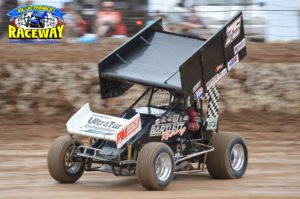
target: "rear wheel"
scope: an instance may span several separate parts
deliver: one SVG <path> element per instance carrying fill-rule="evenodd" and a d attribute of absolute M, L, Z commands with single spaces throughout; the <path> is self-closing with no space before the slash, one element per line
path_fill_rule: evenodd
<path fill-rule="evenodd" d="M 137 175 L 140 182 L 146 189 L 153 190 L 160 190 L 165 188 L 169 185 L 172 180 L 174 171 L 174 156 L 172 151 L 169 146 L 163 143 L 156 142 L 152 142 L 147 144 L 143 147 L 139 153 L 137 163 Z"/>
<path fill-rule="evenodd" d="M 70 136 L 60 136 L 55 140 L 50 149 L 48 153 L 48 157 L 47 162 L 48 166 L 48 170 L 53 179 L 57 180 L 58 182 L 65 183 L 73 183 L 79 179 L 82 175 L 84 171 L 83 164 L 83 160 L 80 158 L 76 157 L 76 162 L 74 156 L 76 152 L 78 146 L 82 145 L 82 142 L 77 138 L 73 138 L 75 144 L 73 148 L 73 144 L 72 139 Z"/>
<path fill-rule="evenodd" d="M 222 179 L 228 179 L 239 178 L 243 176 L 246 170 L 248 162 L 248 152 L 246 143 L 244 139 L 241 135 L 233 133 L 218 133 L 214 134 L 209 144 L 216 149 L 212 152 L 208 153 L 207 162 L 207 167 L 210 174 L 213 178 Z"/>

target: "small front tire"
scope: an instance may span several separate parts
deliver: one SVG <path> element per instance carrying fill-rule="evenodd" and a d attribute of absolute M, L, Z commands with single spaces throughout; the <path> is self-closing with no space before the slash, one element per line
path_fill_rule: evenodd
<path fill-rule="evenodd" d="M 48 170 L 53 179 L 54 179 L 59 182 L 64 183 L 73 183 L 77 181 L 82 175 L 84 171 L 83 162 L 83 160 L 77 157 L 77 161 L 73 161 L 73 156 L 75 151 L 73 149 L 73 142 L 71 137 L 69 136 L 59 136 L 54 142 L 50 148 L 48 154 L 47 165 L 48 163 Z M 73 138 L 75 146 L 75 150 L 76 150 L 78 146 L 82 145 L 82 142 L 77 138 Z"/>

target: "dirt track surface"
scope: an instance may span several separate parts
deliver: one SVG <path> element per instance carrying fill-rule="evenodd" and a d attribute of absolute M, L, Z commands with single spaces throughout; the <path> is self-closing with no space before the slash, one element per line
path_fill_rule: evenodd
<path fill-rule="evenodd" d="M 65 44 L 43 45 L 10 44 L 8 43 L 0 43 L 0 57 L 1 63 L 39 63 L 43 62 L 50 63 L 96 63 L 105 56 L 120 45 L 123 41 L 115 40 L 109 40 L 99 44 Z M 247 42 L 247 56 L 243 62 L 274 63 L 300 63 L 300 43 L 277 43 L 273 44 L 255 43 Z"/>
<path fill-rule="evenodd" d="M 108 174 L 94 172 L 90 173 L 86 172 L 80 180 L 74 184 L 60 184 L 56 182 L 49 176 L 46 164 L 47 152 L 50 145 L 56 137 L 65 134 L 65 127 L 63 120 L 42 120 L 38 122 L 33 122 L 29 120 L 24 120 L 21 118 L 17 120 L 0 118 L 1 139 L 0 140 L 0 198 L 70 198 L 74 199 L 81 198 L 147 198 L 151 199 L 156 198 L 257 198 L 300 198 L 300 134 L 294 131 L 294 128 L 283 128 L 276 131 L 268 131 L 272 129 L 272 123 L 266 124 L 269 128 L 264 128 L 262 123 L 255 124 L 245 120 L 243 125 L 237 124 L 242 120 L 238 117 L 232 116 L 222 121 L 222 129 L 225 131 L 239 131 L 247 139 L 250 157 L 247 171 L 243 179 L 231 180 L 215 180 L 210 178 L 207 172 L 188 174 L 176 174 L 173 181 L 166 191 L 145 191 L 139 183 L 136 177 L 118 177 Z M 295 120 L 293 124 L 300 123 Z"/>

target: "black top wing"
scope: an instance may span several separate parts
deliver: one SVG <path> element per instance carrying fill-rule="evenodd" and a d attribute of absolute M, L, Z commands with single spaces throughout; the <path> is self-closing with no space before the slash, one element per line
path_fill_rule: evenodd
<path fill-rule="evenodd" d="M 101 92 L 102 98 L 116 97 L 122 94 L 134 84 L 139 84 L 169 90 L 188 95 L 193 95 L 198 98 L 218 81 L 246 55 L 244 32 L 243 25 L 242 14 L 241 12 L 234 16 L 230 21 L 208 40 L 197 38 L 166 32 L 163 30 L 161 18 L 157 20 L 147 27 L 142 30 L 125 43 L 102 60 L 98 64 Z"/>

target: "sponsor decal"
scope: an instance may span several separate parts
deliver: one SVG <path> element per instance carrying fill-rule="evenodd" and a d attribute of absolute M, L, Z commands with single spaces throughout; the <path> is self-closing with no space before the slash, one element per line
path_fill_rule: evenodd
<path fill-rule="evenodd" d="M 191 96 L 188 96 L 187 101 L 187 106 L 190 107 L 191 105 Z"/>
<path fill-rule="evenodd" d="M 223 70 L 211 78 L 206 84 L 206 87 L 208 91 L 212 86 L 213 86 L 227 73 L 227 69 L 225 67 Z"/>
<path fill-rule="evenodd" d="M 120 147 L 124 144 L 138 132 L 141 130 L 141 126 L 140 115 L 137 116 L 127 124 L 126 128 L 121 131 L 121 132 L 117 134 L 116 145 L 117 143 L 117 148 L 122 148 Z"/>
<path fill-rule="evenodd" d="M 188 116 L 176 115 L 171 115 L 167 116 L 164 116 L 155 120 L 155 125 L 167 123 L 170 122 L 168 123 L 177 122 L 184 122 L 188 120 Z"/>
<path fill-rule="evenodd" d="M 141 130 L 141 125 L 140 114 L 137 114 L 130 119 L 126 119 L 92 112 L 90 109 L 89 104 L 85 104 L 82 108 L 73 115 L 67 123 L 67 129 L 70 134 L 76 134 L 111 141 L 116 143 L 117 148 L 121 148 L 125 144 L 135 135 Z"/>
<path fill-rule="evenodd" d="M 129 135 L 133 133 L 138 130 L 140 130 L 141 125 L 140 116 L 137 117 L 128 124 L 127 125 L 126 130 Z"/>
<path fill-rule="evenodd" d="M 99 130 L 101 130 L 101 128 L 93 127 L 90 128 L 83 131 L 85 132 L 95 134 L 99 134 Z M 108 136 L 115 135 L 111 132 L 105 132 L 101 134 L 104 135 L 110 135 Z"/>
<path fill-rule="evenodd" d="M 201 80 L 198 82 L 197 83 L 193 88 L 193 94 L 201 85 Z"/>
<path fill-rule="evenodd" d="M 167 140 L 171 137 L 178 134 L 182 136 L 185 131 L 186 127 L 185 126 L 185 122 L 180 122 L 176 123 L 172 123 L 164 124 L 152 125 L 149 136 L 161 136 L 161 140 Z"/>
<path fill-rule="evenodd" d="M 227 64 L 228 70 L 230 70 L 239 63 L 239 55 L 238 54 L 234 56 Z"/>
<path fill-rule="evenodd" d="M 152 125 L 150 131 L 149 136 L 161 136 L 161 140 L 167 140 L 172 137 L 176 135 L 183 135 L 186 129 L 186 128 L 185 124 L 188 119 L 187 117 L 184 117 L 180 115 L 172 115 L 158 119 L 155 121 L 155 125 Z"/>
<path fill-rule="evenodd" d="M 172 122 L 175 123 L 179 122 L 179 115 L 173 115 L 173 119 Z"/>
<path fill-rule="evenodd" d="M 55 42 L 47 42 L 50 43 L 60 43 L 56 40 L 63 38 L 63 33 L 64 25 L 61 25 L 63 18 L 64 13 L 59 9 L 51 6 L 43 5 L 27 5 L 25 6 L 21 6 L 14 9 L 7 13 L 10 18 L 11 24 L 8 25 L 8 39 L 10 39 L 12 43 L 18 43 L 15 41 L 20 41 L 19 43 L 34 43 L 33 40 L 37 43 L 46 43 L 45 41 L 57 41 Z M 29 40 L 31 42 L 25 42 Z M 43 42 L 40 41 L 42 38 Z"/>
<path fill-rule="evenodd" d="M 98 118 L 92 117 L 88 120 L 88 124 L 96 125 L 97 126 L 102 127 L 106 127 L 110 129 L 119 129 L 122 125 L 123 124 L 119 124 L 114 121 L 104 121 Z"/>
<path fill-rule="evenodd" d="M 240 51 L 246 46 L 246 41 L 244 37 L 239 43 L 234 46 L 234 54 L 236 54 Z"/>
<path fill-rule="evenodd" d="M 218 119 L 215 117 L 210 117 L 212 118 L 207 118 L 206 122 L 207 120 L 207 130 L 213 130 L 217 129 L 217 125 Z"/>
<path fill-rule="evenodd" d="M 125 123 L 122 119 L 120 120 L 116 119 L 112 117 L 98 114 L 92 114 L 88 119 L 84 126 L 80 128 L 86 132 L 88 132 L 96 134 L 109 135 L 113 135 L 115 131 L 121 130 Z"/>
<path fill-rule="evenodd" d="M 194 99 L 196 100 L 200 98 L 204 91 L 203 92 L 203 87 L 199 87 L 201 88 L 198 88 L 194 94 Z"/>
<path fill-rule="evenodd" d="M 223 68 L 223 64 L 220 65 L 215 68 L 215 72 L 217 72 L 217 73 Z"/>
<path fill-rule="evenodd" d="M 185 132 L 186 131 L 186 127 L 182 127 L 184 128 L 178 128 L 180 129 L 170 131 L 166 131 L 162 133 L 162 137 L 161 140 L 164 141 L 162 140 L 167 140 L 172 137 L 176 135 L 178 135 L 182 136 Z"/>
<path fill-rule="evenodd" d="M 239 17 L 227 27 L 226 32 L 226 40 L 225 47 L 226 47 L 232 43 L 239 35 L 240 34 L 241 24 L 242 16 Z"/>

